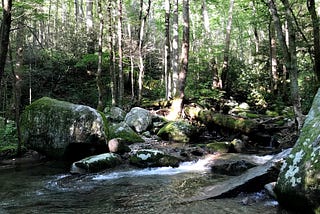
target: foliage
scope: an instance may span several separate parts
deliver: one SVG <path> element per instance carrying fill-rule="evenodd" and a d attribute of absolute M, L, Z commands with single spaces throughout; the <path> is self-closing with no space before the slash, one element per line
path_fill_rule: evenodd
<path fill-rule="evenodd" d="M 0 156 L 4 155 L 7 156 L 13 156 L 16 154 L 17 150 L 17 143 L 18 141 L 17 136 L 15 123 L 12 121 L 7 121 L 6 125 L 4 122 L 4 119 L 0 117 Z"/>

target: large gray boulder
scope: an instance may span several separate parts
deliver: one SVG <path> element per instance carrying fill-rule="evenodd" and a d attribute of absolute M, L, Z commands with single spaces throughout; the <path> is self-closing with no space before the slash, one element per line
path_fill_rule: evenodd
<path fill-rule="evenodd" d="M 311 108 L 305 121 L 299 137 L 291 153 L 285 161 L 282 168 L 277 182 L 275 188 L 275 192 L 280 204 L 288 209 L 291 209 L 300 213 L 320 213 L 320 88 L 315 97 Z"/>
<path fill-rule="evenodd" d="M 49 157 L 59 159 L 64 159 L 71 154 L 80 153 L 77 147 L 85 151 L 92 151 L 97 149 L 106 148 L 106 138 L 104 130 L 105 126 L 101 114 L 94 109 L 83 105 L 77 105 L 67 102 L 57 100 L 46 97 L 37 100 L 27 107 L 21 115 L 21 130 L 22 140 L 25 146 Z M 88 156 L 89 154 L 80 155 L 76 158 Z M 71 144 L 73 145 L 71 150 Z"/>
<path fill-rule="evenodd" d="M 131 109 L 129 113 L 128 112 L 125 118 L 125 122 L 132 128 L 136 131 L 136 132 L 141 133 L 147 130 L 152 124 L 152 114 L 147 110 L 139 107 L 135 107 Z"/>

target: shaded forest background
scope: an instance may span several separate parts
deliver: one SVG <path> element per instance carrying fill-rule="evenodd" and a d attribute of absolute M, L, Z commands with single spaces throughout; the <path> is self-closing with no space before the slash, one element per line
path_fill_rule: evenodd
<path fill-rule="evenodd" d="M 180 65 L 181 44 L 183 32 L 182 12 L 185 4 L 176 0 L 157 1 L 145 0 L 138 1 L 128 0 L 107 1 L 95 0 L 23 0 L 13 2 L 11 13 L 12 17 L 9 48 L 6 65 L 2 76 L 0 89 L 0 117 L 14 119 L 16 109 L 23 110 L 26 105 L 38 98 L 46 96 L 102 109 L 107 106 L 119 106 L 127 109 L 139 105 L 145 105 L 155 100 L 169 100 L 175 96 L 175 84 Z M 190 31 L 188 70 L 185 88 L 185 96 L 187 100 L 192 100 L 205 107 L 209 108 L 224 99 L 231 99 L 240 103 L 247 102 L 256 112 L 263 112 L 268 109 L 280 112 L 287 106 L 295 105 L 292 98 L 298 98 L 303 113 L 307 114 L 318 85 L 319 59 L 319 29 L 318 14 L 319 6 L 312 0 L 303 1 L 271 0 L 266 1 L 246 0 L 235 1 L 209 0 L 190 1 L 189 13 Z M 298 97 L 292 96 L 292 81 L 298 81 Z M 291 80 L 289 67 L 295 67 L 297 74 Z M 277 30 L 281 26 L 282 38 Z M 2 27 L 6 24 L 2 18 Z M 17 103 L 16 96 L 21 100 Z"/>

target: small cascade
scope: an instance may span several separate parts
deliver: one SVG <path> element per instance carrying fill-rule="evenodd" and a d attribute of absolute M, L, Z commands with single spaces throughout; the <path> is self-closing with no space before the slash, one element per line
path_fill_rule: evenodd
<path fill-rule="evenodd" d="M 201 159 L 197 161 L 184 162 L 179 165 L 180 166 L 175 168 L 173 167 L 159 167 L 143 169 L 136 170 L 124 171 L 114 172 L 106 174 L 99 174 L 93 177 L 93 180 L 109 180 L 121 178 L 126 177 L 137 177 L 141 176 L 160 175 L 173 175 L 181 173 L 200 172 L 206 172 L 210 171 L 210 166 L 209 168 L 208 163 L 213 159 L 211 158 L 207 158 L 205 159 Z"/>

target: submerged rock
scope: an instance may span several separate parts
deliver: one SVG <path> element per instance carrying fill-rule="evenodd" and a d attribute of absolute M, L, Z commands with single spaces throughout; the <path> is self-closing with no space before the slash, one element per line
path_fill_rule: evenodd
<path fill-rule="evenodd" d="M 320 213 L 320 138 L 320 88 L 314 99 L 312 106 L 305 121 L 299 137 L 291 153 L 285 161 L 282 168 L 277 182 L 275 188 L 275 192 L 280 204 L 288 209 L 306 213 L 311 213 L 313 212 Z"/>
<path fill-rule="evenodd" d="M 131 164 L 140 167 L 164 167 L 169 166 L 174 167 L 178 167 L 181 160 L 177 157 L 166 154 L 164 152 L 157 150 L 145 149 L 144 149 L 136 151 L 129 159 Z"/>
<path fill-rule="evenodd" d="M 121 163 L 121 159 L 119 155 L 112 153 L 103 153 L 105 154 L 96 155 L 85 158 L 79 161 L 73 163 L 71 168 L 70 173 L 75 174 L 89 173 L 98 172 L 106 169 L 115 167 Z"/>
<path fill-rule="evenodd" d="M 79 154 L 78 148 L 82 148 L 82 151 L 93 151 L 101 149 L 106 149 L 105 140 L 106 138 L 104 130 L 106 129 L 102 115 L 94 109 L 87 106 L 74 104 L 45 97 L 34 102 L 24 110 L 21 116 L 21 134 L 24 145 L 30 149 L 37 151 L 49 157 L 60 159 L 77 153 L 83 157 L 87 156 L 89 154 Z M 69 145 L 73 144 L 72 149 Z"/>

